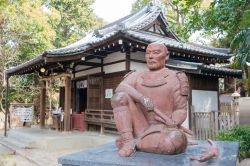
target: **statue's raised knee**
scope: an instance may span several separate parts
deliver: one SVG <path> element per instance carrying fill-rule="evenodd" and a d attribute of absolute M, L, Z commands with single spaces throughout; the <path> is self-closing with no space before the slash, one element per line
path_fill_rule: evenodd
<path fill-rule="evenodd" d="M 128 104 L 128 95 L 126 93 L 122 92 L 117 92 L 119 93 L 115 93 L 112 97 L 111 100 L 111 104 L 112 108 L 115 108 L 123 106 L 127 106 Z"/>

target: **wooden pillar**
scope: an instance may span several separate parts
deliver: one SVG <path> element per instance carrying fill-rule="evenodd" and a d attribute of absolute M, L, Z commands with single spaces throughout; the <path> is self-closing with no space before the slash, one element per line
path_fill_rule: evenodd
<path fill-rule="evenodd" d="M 9 115 L 8 117 L 9 113 L 8 102 L 9 86 L 9 78 L 7 75 L 6 80 L 6 90 L 5 105 L 5 117 L 4 132 L 4 136 L 7 136 L 7 123 L 8 119 Z"/>
<path fill-rule="evenodd" d="M 103 75 L 104 71 L 104 61 L 102 57 L 101 59 L 101 72 Z"/>
<path fill-rule="evenodd" d="M 129 49 L 127 52 L 126 50 L 126 71 L 130 71 L 130 56 L 131 54 Z"/>
<path fill-rule="evenodd" d="M 45 126 L 45 118 L 46 102 L 46 82 L 45 80 L 41 80 L 40 85 L 40 89 L 41 87 L 40 92 L 40 128 L 44 128 Z"/>
<path fill-rule="evenodd" d="M 64 113 L 64 131 L 70 131 L 71 115 L 70 116 L 71 102 L 71 77 L 67 76 L 65 78 L 65 98 Z"/>

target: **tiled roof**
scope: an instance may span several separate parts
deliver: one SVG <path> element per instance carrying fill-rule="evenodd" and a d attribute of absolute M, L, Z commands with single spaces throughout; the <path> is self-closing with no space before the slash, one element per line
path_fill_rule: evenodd
<path fill-rule="evenodd" d="M 120 32 L 122 32 L 132 37 L 149 42 L 153 42 L 157 40 L 163 41 L 166 45 L 166 46 L 189 51 L 195 53 L 199 53 L 205 56 L 209 56 L 211 57 L 227 59 L 232 56 L 226 52 L 229 50 L 208 47 L 196 44 L 182 42 L 178 40 L 158 35 L 141 30 L 150 24 L 155 21 L 158 17 L 162 18 L 164 23 L 167 24 L 166 20 L 162 12 L 162 8 L 159 6 L 155 6 L 151 5 L 143 8 L 139 11 L 114 22 L 100 29 L 94 31 L 87 36 L 83 39 L 77 42 L 66 47 L 47 51 L 48 56 L 63 56 L 81 53 L 88 49 L 92 47 L 92 45 L 101 42 L 103 42 L 114 36 Z"/>
<path fill-rule="evenodd" d="M 99 42 L 104 41 L 109 38 L 112 37 L 119 32 L 123 31 L 132 30 L 137 30 L 141 29 L 145 27 L 154 21 L 161 13 L 161 7 L 157 6 L 153 6 L 151 5 L 143 8 L 137 12 L 125 17 L 118 20 L 102 28 L 98 29 L 94 31 L 88 35 L 83 39 L 78 41 L 77 42 L 63 48 L 55 49 L 46 51 L 46 52 L 49 56 L 52 55 L 61 55 L 61 56 L 74 54 L 84 52 L 85 48 L 91 47 L 91 45 Z"/>
<path fill-rule="evenodd" d="M 85 52 L 88 49 L 92 47 L 92 45 L 96 44 L 96 43 L 104 41 L 111 37 L 115 36 L 119 31 L 114 31 L 110 33 L 105 35 L 105 36 L 100 37 L 99 35 L 98 37 L 93 33 L 92 32 L 91 36 L 87 36 L 87 37 L 79 41 L 68 46 L 62 48 L 45 51 L 46 55 L 46 56 L 50 57 L 51 56 L 68 56 L 77 54 Z"/>
<path fill-rule="evenodd" d="M 230 77 L 235 77 L 240 78 L 242 75 L 242 70 L 232 69 L 218 67 L 214 66 L 202 65 L 201 68 L 201 73 L 207 75 L 205 74 L 220 76 L 230 75 Z"/>
<path fill-rule="evenodd" d="M 127 36 L 144 41 L 144 42 L 149 43 L 158 41 L 162 42 L 168 47 L 190 52 L 194 53 L 195 54 L 201 54 L 205 57 L 211 57 L 218 58 L 227 59 L 231 57 L 231 55 L 223 52 L 221 51 L 216 51 L 216 48 L 212 49 L 208 47 L 200 47 L 196 45 L 189 43 L 181 42 L 171 38 L 155 34 L 149 32 L 141 31 L 127 30 L 123 31 L 119 30 L 120 31 L 117 30 L 102 37 L 96 37 L 94 34 L 90 39 L 88 36 L 86 40 L 81 40 L 73 44 L 66 47 L 52 50 L 45 52 L 50 56 L 62 56 L 78 54 L 83 52 L 91 48 L 94 44 L 98 44 L 99 42 L 103 42 L 116 35 L 120 32 L 121 32 L 126 36 Z"/>
<path fill-rule="evenodd" d="M 209 56 L 219 58 L 223 58 L 227 59 L 231 57 L 231 55 L 219 52 L 209 49 L 205 47 L 198 47 L 197 45 L 187 44 L 189 43 L 180 42 L 170 38 L 154 34 L 148 32 L 136 31 L 132 31 L 130 30 L 125 33 L 132 37 L 142 40 L 146 42 L 154 42 L 158 41 L 163 43 L 168 47 L 174 48 L 182 50 L 186 50 L 190 52 L 199 53 L 204 55 L 205 56 Z"/>
<path fill-rule="evenodd" d="M 155 41 L 156 36 L 154 34 L 150 34 L 146 32 L 140 30 L 142 29 L 150 24 L 155 21 L 158 17 L 162 18 L 164 23 L 167 24 L 166 20 L 162 12 L 162 8 L 159 6 L 150 5 L 143 8 L 137 12 L 120 19 L 102 28 L 96 30 L 91 33 L 84 38 L 68 46 L 61 48 L 50 50 L 45 51 L 46 56 L 64 56 L 68 55 L 68 56 L 81 53 L 92 46 L 92 45 L 102 41 L 104 41 L 114 36 L 119 32 L 124 32 L 131 36 L 145 40 L 149 42 L 151 41 Z M 214 56 L 220 58 L 229 58 L 229 55 L 220 51 L 216 51 L 215 49 L 197 45 L 195 44 L 190 44 L 186 43 L 170 38 L 158 37 L 157 40 L 164 40 L 167 46 L 186 50 L 200 53 Z"/>
<path fill-rule="evenodd" d="M 208 65 L 201 64 L 203 63 L 188 62 L 177 60 L 169 59 L 169 60 L 166 65 L 169 67 L 182 70 L 193 73 L 207 75 L 221 77 L 221 78 L 230 76 L 231 77 L 235 77 L 240 78 L 242 75 L 242 70 L 231 69 L 220 67 Z"/>
<path fill-rule="evenodd" d="M 24 68 L 31 66 L 29 65 L 39 64 L 37 63 L 42 63 L 44 62 L 43 57 L 43 55 L 38 55 L 40 56 L 37 56 L 30 60 L 17 66 L 10 68 L 6 70 L 6 74 L 10 74 L 18 71 L 22 69 L 26 69 Z"/>
<path fill-rule="evenodd" d="M 164 42 L 166 46 L 170 48 L 177 49 L 184 52 L 188 52 L 192 54 L 200 54 L 201 56 L 219 58 L 223 59 L 227 59 L 231 57 L 231 55 L 227 53 L 227 50 L 212 48 L 195 44 L 182 42 L 178 38 L 174 39 L 164 36 L 144 31 L 143 29 L 155 21 L 158 17 L 161 18 L 166 27 L 168 27 L 167 22 L 162 12 L 162 8 L 160 6 L 150 5 L 143 8 L 139 11 L 130 15 L 120 19 L 102 28 L 96 30 L 92 32 L 84 38 L 72 44 L 65 47 L 46 51 L 42 54 L 25 63 L 13 68 L 7 70 L 7 74 L 11 74 L 16 73 L 20 70 L 25 70 L 25 68 L 34 66 L 38 63 L 45 63 L 46 57 L 69 57 L 74 55 L 83 53 L 94 47 L 100 46 L 107 41 L 119 35 L 126 38 L 135 39 L 147 43 L 158 41 Z M 175 34 L 171 32 L 173 37 Z"/>

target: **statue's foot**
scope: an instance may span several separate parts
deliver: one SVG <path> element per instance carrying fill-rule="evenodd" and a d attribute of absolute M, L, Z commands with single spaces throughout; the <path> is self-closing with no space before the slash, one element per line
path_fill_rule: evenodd
<path fill-rule="evenodd" d="M 121 137 L 118 137 L 115 142 L 117 148 L 120 149 L 123 147 L 123 141 Z"/>
<path fill-rule="evenodd" d="M 124 143 L 124 144 L 120 150 L 118 151 L 120 152 L 118 152 L 121 157 L 130 157 L 134 155 L 136 150 L 135 149 L 135 145 L 136 145 L 134 140 L 130 140 L 130 141 Z"/>
<path fill-rule="evenodd" d="M 217 146 L 212 140 L 208 139 L 208 142 L 211 146 L 210 147 L 205 149 L 205 153 L 201 156 L 193 156 L 189 158 L 192 160 L 196 160 L 202 162 L 209 160 L 210 160 L 217 157 L 219 153 L 218 147 Z"/>

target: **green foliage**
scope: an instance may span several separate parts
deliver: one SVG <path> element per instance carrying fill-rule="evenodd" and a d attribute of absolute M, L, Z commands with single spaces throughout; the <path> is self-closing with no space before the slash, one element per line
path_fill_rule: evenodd
<path fill-rule="evenodd" d="M 151 0 L 139 0 L 135 1 L 132 5 L 132 12 L 135 12 L 142 8 L 151 2 Z"/>
<path fill-rule="evenodd" d="M 239 157 L 242 159 L 246 158 L 250 149 L 250 125 L 243 127 L 237 126 L 232 129 L 232 130 L 220 132 L 217 136 L 217 140 L 226 141 L 237 141 L 241 144 L 240 145 Z"/>
<path fill-rule="evenodd" d="M 27 0 L 13 1 L 1 1 L 0 6 L 0 40 L 0 70 L 3 74 L 5 69 L 11 66 L 17 65 L 29 60 L 35 56 L 42 53 L 46 48 L 53 48 L 52 42 L 55 40 L 56 32 L 52 28 L 48 22 L 48 17 L 44 14 L 42 6 L 42 2 L 40 0 L 32 1 Z M 31 101 L 34 95 L 34 90 L 31 86 L 32 84 L 33 78 L 28 75 L 26 76 L 18 77 L 14 78 L 14 81 L 9 84 L 13 87 L 10 93 L 10 101 L 14 100 L 21 102 L 25 102 L 25 100 Z M 0 80 L 1 84 L 0 85 L 0 103 L 3 98 L 3 86 L 4 78 L 1 74 Z M 3 109 L 1 105 L 1 110 Z"/>
<path fill-rule="evenodd" d="M 56 31 L 56 39 L 53 44 L 57 47 L 61 47 L 70 44 L 75 41 L 80 39 L 85 36 L 86 32 L 87 32 L 95 27 L 98 27 L 102 25 L 102 20 L 96 17 L 93 13 L 91 6 L 94 2 L 94 0 L 52 0 L 48 1 L 46 0 L 46 5 L 47 7 L 50 11 L 52 15 L 57 15 L 57 17 L 50 17 L 50 23 Z"/>
<path fill-rule="evenodd" d="M 18 65 L 44 52 L 44 50 L 67 45 L 76 41 L 84 36 L 86 32 L 96 26 L 100 26 L 102 24 L 102 20 L 96 17 L 91 8 L 91 6 L 95 0 L 32 0 L 34 1 L 26 0 L 20 0 L 16 1 L 8 0 L 0 0 L 0 112 L 2 109 L 1 101 L 3 100 L 4 70 L 9 67 Z M 15 88 L 11 90 L 10 97 L 12 101 L 24 102 L 25 99 L 30 100 L 37 94 L 37 89 L 33 84 L 34 79 L 36 80 L 38 76 L 34 75 L 26 75 L 19 77 L 11 77 L 10 84 Z"/>
<path fill-rule="evenodd" d="M 14 50 L 14 52 L 11 52 L 12 56 L 18 56 L 14 59 L 18 64 L 28 60 L 37 55 L 43 52 L 45 48 L 53 48 L 52 42 L 54 41 L 56 33 L 48 23 L 48 18 L 44 14 L 41 1 L 37 0 L 31 2 L 27 0 L 23 0 L 21 1 L 10 1 L 6 7 L 1 14 L 0 18 L 4 20 L 1 27 L 1 36 L 5 38 L 1 42 L 1 44 Z"/>
<path fill-rule="evenodd" d="M 244 11 L 242 18 L 239 24 L 241 29 L 234 37 L 232 41 L 230 46 L 231 50 L 235 53 L 235 56 L 234 61 L 232 65 L 232 68 L 237 68 L 242 69 L 243 73 L 242 81 L 244 86 L 245 94 L 247 96 L 249 95 L 250 79 L 250 34 L 250 10 L 245 10 L 247 11 Z"/>
<path fill-rule="evenodd" d="M 192 13 L 187 23 L 190 26 L 188 27 L 190 32 L 194 32 L 198 30 L 202 30 L 206 33 L 218 35 L 217 37 L 222 46 L 229 46 L 232 40 L 236 34 L 242 30 L 242 23 L 246 24 L 248 21 L 248 27 L 249 25 L 250 16 L 249 12 L 245 12 L 250 9 L 250 3 L 246 0 L 214 0 L 206 10 L 197 10 Z"/>
<path fill-rule="evenodd" d="M 202 13 L 201 17 L 203 25 L 204 26 L 199 26 L 201 27 L 208 31 L 209 30 L 211 30 L 215 32 L 215 33 L 225 31 L 229 34 L 233 34 L 233 31 L 239 31 L 239 23 L 241 20 L 243 14 L 246 9 L 247 5 L 248 7 L 247 0 L 216 0 L 211 3 L 211 4 L 208 10 L 203 13 Z"/>
<path fill-rule="evenodd" d="M 18 102 L 22 103 L 27 102 L 33 102 L 34 97 L 39 95 L 40 93 L 40 89 L 38 83 L 38 76 L 35 74 L 28 74 L 26 75 L 18 76 L 14 76 L 10 78 L 11 85 L 10 89 L 9 100 L 11 102 Z"/>

